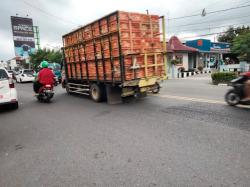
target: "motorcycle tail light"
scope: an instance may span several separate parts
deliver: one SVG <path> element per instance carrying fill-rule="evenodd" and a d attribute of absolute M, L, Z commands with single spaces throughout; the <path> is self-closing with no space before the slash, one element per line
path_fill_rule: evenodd
<path fill-rule="evenodd" d="M 46 88 L 51 88 L 51 85 L 45 85 Z"/>

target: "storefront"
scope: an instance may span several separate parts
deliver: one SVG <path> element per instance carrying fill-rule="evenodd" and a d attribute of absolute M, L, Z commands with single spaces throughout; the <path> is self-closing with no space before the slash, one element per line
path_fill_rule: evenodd
<path fill-rule="evenodd" d="M 216 68 L 223 63 L 224 57 L 225 55 L 230 54 L 230 45 L 229 43 L 217 42 L 211 42 L 210 40 L 204 39 L 196 39 L 198 40 L 187 41 L 186 44 L 187 46 L 192 47 L 198 49 L 199 53 L 199 55 L 197 55 L 198 66 L 201 66 L 208 69 L 212 68 Z"/>

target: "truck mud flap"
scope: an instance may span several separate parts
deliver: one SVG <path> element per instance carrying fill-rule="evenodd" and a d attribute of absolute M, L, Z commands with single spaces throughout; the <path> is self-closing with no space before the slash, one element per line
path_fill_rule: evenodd
<path fill-rule="evenodd" d="M 122 103 L 121 90 L 122 89 L 118 87 L 114 87 L 110 85 L 106 85 L 106 89 L 107 99 L 108 104 L 118 104 Z"/>

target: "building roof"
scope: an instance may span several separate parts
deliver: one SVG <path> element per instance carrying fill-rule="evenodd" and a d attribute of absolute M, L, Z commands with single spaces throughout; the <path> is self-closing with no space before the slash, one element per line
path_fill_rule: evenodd
<path fill-rule="evenodd" d="M 22 57 L 18 56 L 15 57 L 10 60 L 22 61 L 23 60 Z"/>
<path fill-rule="evenodd" d="M 167 51 L 170 52 L 198 52 L 198 49 L 191 47 L 189 47 L 183 44 L 182 43 L 178 38 L 179 37 L 174 36 L 172 37 L 171 37 L 167 45 Z"/>

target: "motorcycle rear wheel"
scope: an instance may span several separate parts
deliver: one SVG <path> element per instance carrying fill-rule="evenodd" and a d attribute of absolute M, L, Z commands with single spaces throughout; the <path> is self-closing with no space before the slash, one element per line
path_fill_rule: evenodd
<path fill-rule="evenodd" d="M 231 89 L 233 90 L 230 90 L 226 93 L 225 98 L 225 102 L 226 100 L 227 104 L 231 106 L 235 106 L 240 103 L 240 97 L 237 92 L 234 91 L 236 90 Z"/>

